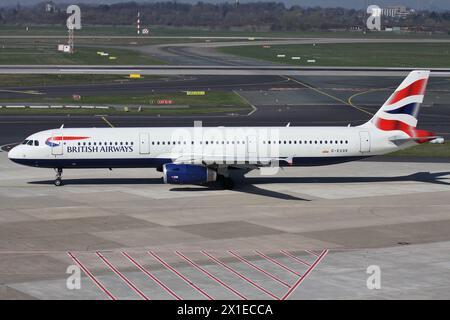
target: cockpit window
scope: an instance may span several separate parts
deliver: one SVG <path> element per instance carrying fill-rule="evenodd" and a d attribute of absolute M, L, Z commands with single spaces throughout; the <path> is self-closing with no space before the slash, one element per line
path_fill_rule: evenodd
<path fill-rule="evenodd" d="M 39 141 L 37 140 L 34 141 L 34 146 L 39 146 Z"/>
<path fill-rule="evenodd" d="M 29 140 L 27 144 L 28 145 L 32 146 L 33 144 L 33 140 Z"/>
<path fill-rule="evenodd" d="M 22 144 L 25 145 L 27 144 L 29 140 L 24 140 Z"/>

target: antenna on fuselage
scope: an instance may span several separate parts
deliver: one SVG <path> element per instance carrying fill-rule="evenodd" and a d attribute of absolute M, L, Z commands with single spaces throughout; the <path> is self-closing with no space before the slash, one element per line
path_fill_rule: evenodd
<path fill-rule="evenodd" d="M 291 122 L 287 123 L 286 127 L 290 127 L 290 123 Z"/>
<path fill-rule="evenodd" d="M 63 129 L 64 128 L 64 124 L 62 124 L 60 128 L 61 129 Z"/>

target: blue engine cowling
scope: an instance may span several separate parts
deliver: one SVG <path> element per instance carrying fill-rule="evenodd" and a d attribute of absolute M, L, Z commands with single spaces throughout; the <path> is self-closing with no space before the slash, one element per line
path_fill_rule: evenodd
<path fill-rule="evenodd" d="M 208 182 L 216 181 L 217 177 L 216 171 L 207 168 L 207 167 L 199 165 L 179 164 L 170 163 L 163 165 L 163 174 L 164 182 L 168 184 L 200 184 Z"/>

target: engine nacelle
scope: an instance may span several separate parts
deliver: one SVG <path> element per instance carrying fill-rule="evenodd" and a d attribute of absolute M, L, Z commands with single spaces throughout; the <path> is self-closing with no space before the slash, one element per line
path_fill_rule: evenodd
<path fill-rule="evenodd" d="M 208 182 L 216 181 L 217 177 L 217 172 L 208 168 L 204 166 L 199 165 L 179 164 L 168 163 L 163 165 L 163 174 L 164 182 L 168 184 L 200 184 Z"/>

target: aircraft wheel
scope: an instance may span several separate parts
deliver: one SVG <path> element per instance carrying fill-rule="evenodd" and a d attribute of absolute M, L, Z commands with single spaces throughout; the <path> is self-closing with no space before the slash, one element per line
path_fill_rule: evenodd
<path fill-rule="evenodd" d="M 57 178 L 59 179 L 55 179 L 54 184 L 56 186 L 62 186 L 63 185 L 62 180 L 63 179 Z"/>
<path fill-rule="evenodd" d="M 232 190 L 234 187 L 234 182 L 231 178 L 227 177 L 223 177 L 220 182 L 221 182 L 222 187 L 227 190 Z"/>

